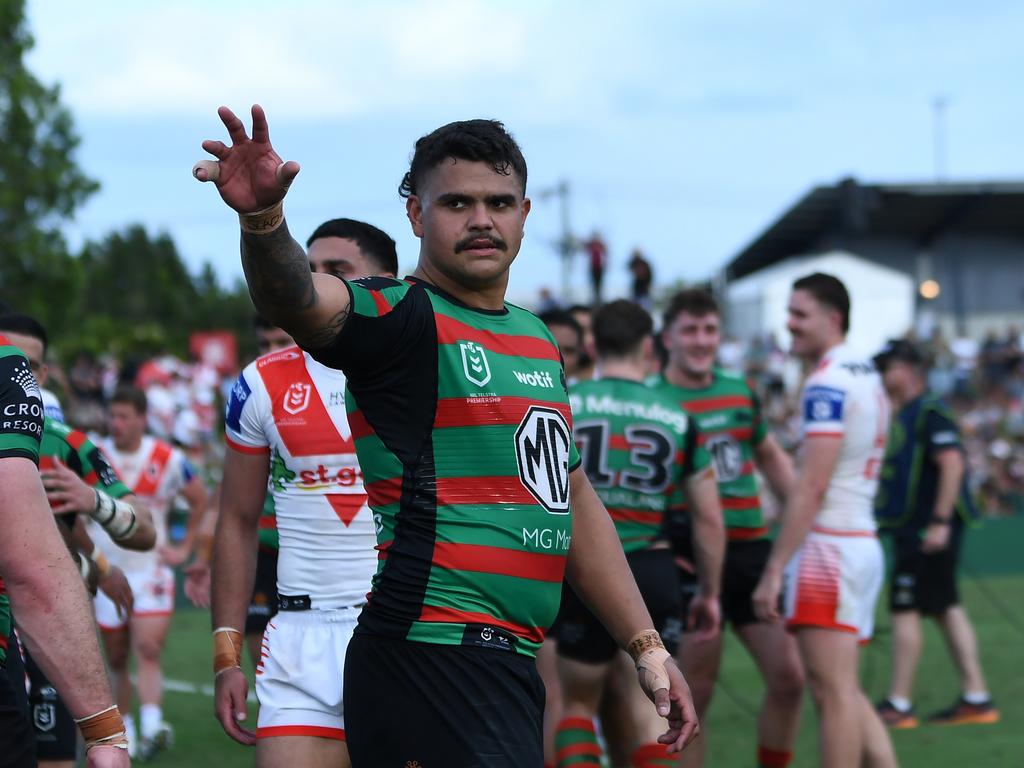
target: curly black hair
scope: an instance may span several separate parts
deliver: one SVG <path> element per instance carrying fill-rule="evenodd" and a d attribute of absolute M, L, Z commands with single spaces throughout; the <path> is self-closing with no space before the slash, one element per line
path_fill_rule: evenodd
<path fill-rule="evenodd" d="M 399 187 L 399 196 L 406 198 L 418 194 L 425 175 L 447 158 L 489 163 L 496 173 L 504 175 L 516 174 L 525 196 L 527 176 L 526 162 L 517 143 L 501 122 L 495 120 L 475 119 L 449 123 L 418 139 L 410 163 L 409 171 L 405 174 Z"/>

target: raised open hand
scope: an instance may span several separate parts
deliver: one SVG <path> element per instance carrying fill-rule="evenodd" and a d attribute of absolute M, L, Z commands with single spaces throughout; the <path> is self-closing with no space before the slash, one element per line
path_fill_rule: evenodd
<path fill-rule="evenodd" d="M 243 122 L 227 107 L 220 107 L 218 113 L 228 131 L 232 144 L 228 146 L 218 140 L 205 140 L 201 147 L 215 157 L 217 161 L 201 160 L 193 168 L 193 176 L 201 182 L 213 181 L 225 203 L 240 214 L 249 214 L 267 209 L 281 202 L 300 168 L 295 161 L 284 162 L 271 145 L 266 117 L 262 107 L 255 104 L 252 108 L 252 138 L 247 137 Z"/>

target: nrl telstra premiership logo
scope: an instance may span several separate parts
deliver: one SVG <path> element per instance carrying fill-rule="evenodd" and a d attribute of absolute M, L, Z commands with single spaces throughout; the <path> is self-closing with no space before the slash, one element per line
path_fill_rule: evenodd
<path fill-rule="evenodd" d="M 491 378 L 491 373 L 484 348 L 473 342 L 459 342 L 464 373 L 468 381 L 481 387 L 487 384 Z"/>

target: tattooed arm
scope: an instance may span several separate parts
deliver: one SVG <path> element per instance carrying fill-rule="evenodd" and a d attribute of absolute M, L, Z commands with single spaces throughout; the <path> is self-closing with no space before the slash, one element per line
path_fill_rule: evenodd
<path fill-rule="evenodd" d="M 247 136 L 241 120 L 225 106 L 217 110 L 232 141 L 231 147 L 219 141 L 203 141 L 203 148 L 217 159 L 200 161 L 192 170 L 197 180 L 214 182 L 223 200 L 239 214 L 242 229 L 241 248 L 243 266 L 251 297 L 256 307 L 267 320 L 284 329 L 304 348 L 314 350 L 329 346 L 344 325 L 350 310 L 350 296 L 344 283 L 331 276 L 312 274 L 305 251 L 291 236 L 284 218 L 282 203 L 288 188 L 300 169 L 295 161 L 283 162 L 271 145 L 266 117 L 261 107 L 252 107 L 253 126 L 251 139 Z"/>
<path fill-rule="evenodd" d="M 311 273 L 305 250 L 289 233 L 284 220 L 278 228 L 267 234 L 259 234 L 243 231 L 241 239 L 242 262 L 251 298 L 258 311 L 270 322 L 287 331 L 301 347 L 314 350 L 329 346 L 343 326 L 350 312 L 350 296 L 344 283 L 331 275 Z"/>

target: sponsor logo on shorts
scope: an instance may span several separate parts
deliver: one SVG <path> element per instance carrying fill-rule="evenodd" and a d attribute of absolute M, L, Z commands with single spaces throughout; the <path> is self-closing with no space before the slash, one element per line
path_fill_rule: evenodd
<path fill-rule="evenodd" d="M 552 408 L 531 406 L 516 431 L 515 440 L 519 477 L 524 486 L 539 503 L 551 514 L 569 514 L 569 479 L 568 464 L 572 439 L 568 424 L 560 412 Z"/>
<path fill-rule="evenodd" d="M 491 372 L 485 349 L 475 342 L 464 341 L 459 344 L 464 374 L 468 381 L 481 387 L 487 384 L 491 378 Z"/>
<path fill-rule="evenodd" d="M 54 704 L 48 703 L 38 704 L 33 707 L 33 723 L 37 731 L 52 731 L 56 724 L 56 708 Z"/>

